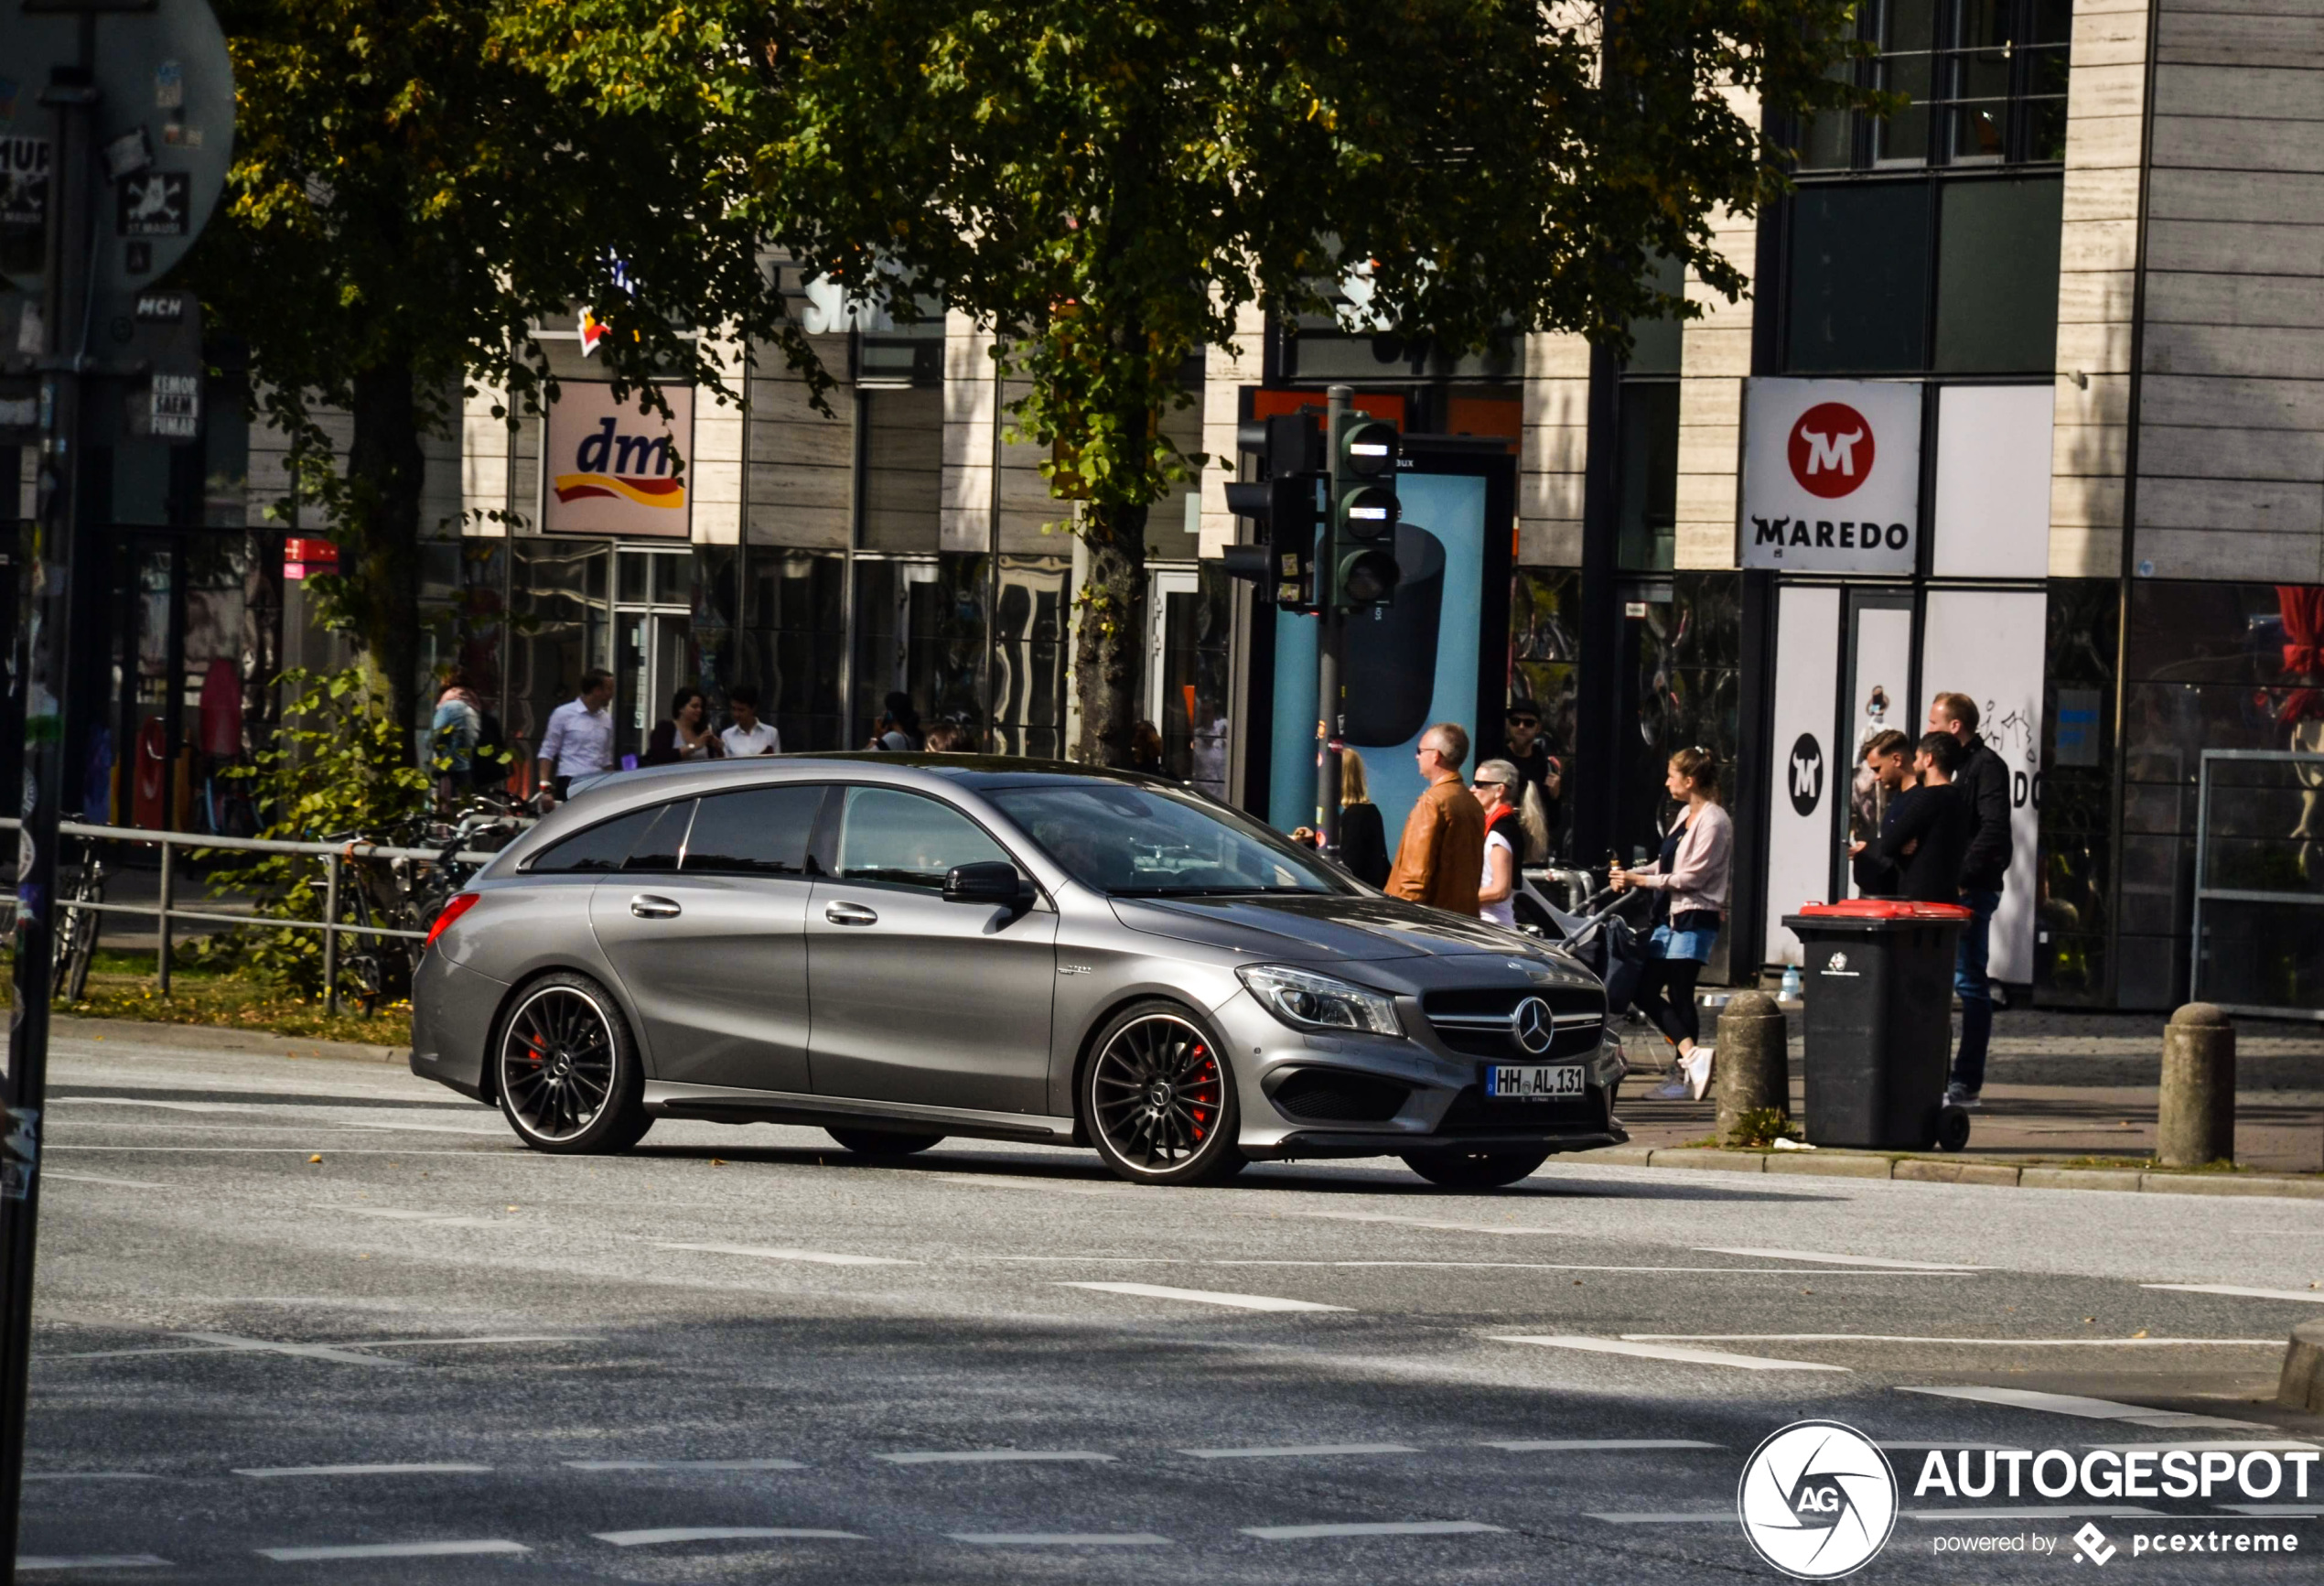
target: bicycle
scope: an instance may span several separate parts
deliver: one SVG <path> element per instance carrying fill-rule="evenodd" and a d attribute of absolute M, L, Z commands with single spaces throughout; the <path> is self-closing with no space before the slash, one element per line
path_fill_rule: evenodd
<path fill-rule="evenodd" d="M 52 995 L 60 994 L 69 1001 L 80 1001 L 85 995 L 101 931 L 102 912 L 92 907 L 75 907 L 103 902 L 109 872 L 93 841 L 82 839 L 81 862 L 69 866 L 60 862 L 58 869 L 52 966 Z"/>

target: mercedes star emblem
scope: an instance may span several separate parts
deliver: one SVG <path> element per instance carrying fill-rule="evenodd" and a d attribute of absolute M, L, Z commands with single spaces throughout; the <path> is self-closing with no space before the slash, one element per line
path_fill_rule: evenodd
<path fill-rule="evenodd" d="M 1530 996 L 1518 1002 L 1511 1016 L 1512 1034 L 1518 1045 L 1527 1052 L 1537 1055 L 1547 1052 L 1555 1039 L 1555 1025 L 1552 1010 L 1543 998 Z"/>

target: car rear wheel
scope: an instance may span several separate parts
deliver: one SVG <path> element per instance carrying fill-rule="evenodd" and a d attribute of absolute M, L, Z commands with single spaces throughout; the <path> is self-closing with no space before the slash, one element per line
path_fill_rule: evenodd
<path fill-rule="evenodd" d="M 1082 1079 L 1081 1114 L 1092 1141 L 1114 1174 L 1132 1182 L 1177 1185 L 1221 1182 L 1247 1163 L 1236 1144 L 1240 1111 L 1232 1077 L 1220 1045 L 1191 1011 L 1175 1003 L 1155 1000 L 1135 1004 L 1115 1017 L 1101 1033 Z"/>
<path fill-rule="evenodd" d="M 853 1153 L 875 1156 L 908 1155 L 925 1150 L 938 1144 L 944 1137 L 940 1135 L 909 1133 L 852 1127 L 827 1127 L 825 1132 L 841 1146 Z"/>
<path fill-rule="evenodd" d="M 555 1154 L 607 1154 L 626 1150 L 641 1139 L 653 1120 L 642 1108 L 642 1070 L 635 1042 L 608 993 L 596 982 L 579 974 L 556 973 L 531 985 L 502 1018 L 493 1049 L 496 1089 L 504 1116 L 520 1138 L 532 1149 Z"/>
<path fill-rule="evenodd" d="M 1539 1168 L 1551 1153 L 1546 1149 L 1527 1149 L 1406 1155 L 1403 1159 L 1410 1169 L 1434 1184 L 1451 1189 L 1485 1189 L 1504 1187 L 1522 1181 Z"/>

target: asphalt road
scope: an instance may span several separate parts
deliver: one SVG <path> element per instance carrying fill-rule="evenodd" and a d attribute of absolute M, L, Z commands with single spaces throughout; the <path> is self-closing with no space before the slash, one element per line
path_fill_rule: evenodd
<path fill-rule="evenodd" d="M 966 1142 L 892 1165 L 863 1165 L 811 1130 L 663 1124 L 625 1159 L 555 1160 L 518 1149 L 495 1114 L 393 1069 L 62 1039 L 54 1059 L 24 1548 L 34 1579 L 250 1581 L 1648 1581 L 1769 1578 L 1734 1517 L 1738 1472 L 1762 1439 L 1800 1419 L 1835 1419 L 1886 1443 L 1905 1487 L 1893 1536 L 1861 1580 L 2055 1580 L 2089 1519 L 2113 1537 L 2109 1578 L 2312 1581 L 2324 1527 L 2324 1465 L 2302 1503 L 2254 1514 L 2219 1499 L 2082 1505 L 1912 1495 L 1929 1447 L 2324 1446 L 2324 1425 L 2267 1408 L 2288 1326 L 2324 1313 L 2324 1211 L 2312 1202 L 2025 1191 L 1555 1165 L 1501 1193 L 1438 1192 L 1392 1162 L 1254 1167 L 1229 1189 L 1166 1192 L 1115 1184 L 1084 1154 Z M 2130 1532 L 2293 1536 L 2298 1555 L 2133 1557 Z M 2027 1552 L 1941 1552 L 1985 1536 L 2017 1539 Z"/>

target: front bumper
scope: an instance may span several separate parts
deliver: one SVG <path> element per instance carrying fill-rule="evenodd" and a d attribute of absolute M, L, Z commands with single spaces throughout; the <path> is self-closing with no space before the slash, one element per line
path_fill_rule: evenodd
<path fill-rule="evenodd" d="M 1545 1060 L 1586 1066 L 1584 1095 L 1555 1101 L 1500 1102 L 1483 1097 L 1483 1072 L 1490 1060 L 1446 1048 L 1424 1020 L 1407 1016 L 1408 1039 L 1347 1033 L 1304 1032 L 1286 1027 L 1245 992 L 1213 1011 L 1236 1068 L 1241 1115 L 1239 1148 L 1255 1160 L 1418 1155 L 1496 1149 L 1581 1150 L 1625 1143 L 1629 1138 L 1615 1116 L 1616 1093 L 1627 1073 L 1619 1039 L 1604 1032 L 1594 1054 Z M 1356 1117 L 1367 1096 L 1380 1098 L 1379 1117 Z"/>

